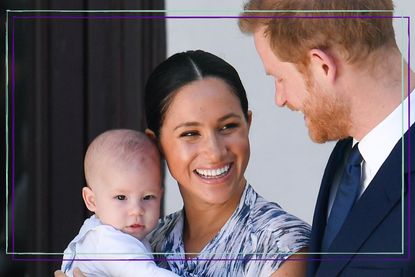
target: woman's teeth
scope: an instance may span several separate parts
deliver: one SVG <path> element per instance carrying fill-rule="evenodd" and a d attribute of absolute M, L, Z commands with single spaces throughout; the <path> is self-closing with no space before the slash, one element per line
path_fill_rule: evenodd
<path fill-rule="evenodd" d="M 205 178 L 217 178 L 223 176 L 227 174 L 230 168 L 230 163 L 222 168 L 216 169 L 197 169 L 195 170 L 197 174 Z"/>

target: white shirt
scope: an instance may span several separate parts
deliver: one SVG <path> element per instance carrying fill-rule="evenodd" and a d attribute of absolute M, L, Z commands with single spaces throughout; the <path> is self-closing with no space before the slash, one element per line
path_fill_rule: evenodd
<path fill-rule="evenodd" d="M 380 168 L 391 152 L 394 147 L 407 131 L 414 123 L 415 119 L 415 95 L 414 90 L 409 97 L 408 97 L 390 114 L 361 140 L 359 144 L 359 150 L 364 160 L 362 166 L 362 193 L 364 192 Z M 410 103 L 411 108 L 408 115 L 408 109 Z"/>
<path fill-rule="evenodd" d="M 410 96 L 405 98 L 399 106 L 365 136 L 361 140 L 358 147 L 363 158 L 362 165 L 362 186 L 360 196 L 361 196 L 375 176 L 395 146 L 407 131 L 415 122 L 415 90 L 411 92 Z M 327 218 L 328 219 L 337 191 L 343 170 L 338 170 L 335 176 L 330 194 Z M 358 141 L 353 139 L 353 147 Z M 410 104 L 411 108 L 408 114 L 408 108 Z"/>
<path fill-rule="evenodd" d="M 157 267 L 153 259 L 148 241 L 141 241 L 130 235 L 122 232 L 109 225 L 103 225 L 95 215 L 94 215 L 85 220 L 78 235 L 73 239 L 65 250 L 61 270 L 71 277 L 73 269 L 77 267 L 87 276 L 119 276 L 126 277 L 130 276 L 173 277 L 178 276 L 167 270 Z"/>

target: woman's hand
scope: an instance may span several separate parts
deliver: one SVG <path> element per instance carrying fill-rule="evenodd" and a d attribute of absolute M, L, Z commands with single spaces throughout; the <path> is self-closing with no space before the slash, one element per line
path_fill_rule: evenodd
<path fill-rule="evenodd" d="M 73 276 L 76 277 L 87 277 L 78 269 L 80 268 L 75 268 L 73 272 Z M 54 272 L 54 277 L 68 277 L 65 273 L 60 270 L 58 270 Z"/>

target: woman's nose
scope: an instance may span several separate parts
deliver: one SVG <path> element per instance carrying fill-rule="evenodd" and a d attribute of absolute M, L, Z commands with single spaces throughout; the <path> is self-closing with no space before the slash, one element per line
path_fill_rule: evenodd
<path fill-rule="evenodd" d="M 224 140 L 219 134 L 209 135 L 205 140 L 204 145 L 205 150 L 204 152 L 211 162 L 221 161 L 225 155 L 226 153 L 226 148 Z"/>

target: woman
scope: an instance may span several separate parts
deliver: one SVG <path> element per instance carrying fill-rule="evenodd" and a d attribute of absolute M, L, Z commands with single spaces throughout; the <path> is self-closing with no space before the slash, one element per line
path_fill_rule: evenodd
<path fill-rule="evenodd" d="M 158 66 L 150 76 L 146 88 L 145 102 L 148 127 L 147 134 L 156 140 L 167 163 L 172 176 L 177 180 L 184 204 L 184 209 L 164 218 L 151 236 L 153 251 L 163 253 L 168 260 L 161 261 L 159 265 L 169 269 L 182 276 L 271 276 L 300 276 L 304 269 L 305 261 L 289 262 L 284 262 L 291 254 L 299 251 L 307 246 L 309 233 L 309 225 L 283 211 L 277 204 L 267 202 L 247 184 L 244 175 L 249 159 L 250 151 L 248 134 L 252 116 L 248 108 L 246 93 L 237 73 L 233 67 L 221 59 L 211 54 L 199 50 L 181 53 L 174 55 Z"/>
<path fill-rule="evenodd" d="M 305 276 L 305 257 L 295 253 L 304 251 L 308 244 L 309 225 L 282 210 L 277 204 L 268 202 L 258 195 L 246 181 L 244 174 L 249 160 L 250 150 L 248 134 L 253 114 L 248 109 L 248 104 L 244 88 L 235 69 L 223 60 L 211 54 L 199 50 L 175 54 L 158 66 L 150 76 L 146 86 L 145 97 L 146 116 L 148 127 L 146 133 L 156 141 L 166 161 L 172 176 L 177 180 L 184 205 L 183 210 L 166 216 L 151 235 L 150 239 L 154 253 L 164 253 L 157 257 L 159 266 L 166 268 L 182 276 Z"/>

